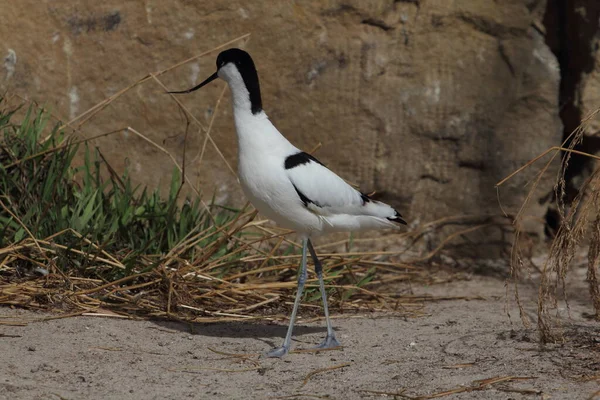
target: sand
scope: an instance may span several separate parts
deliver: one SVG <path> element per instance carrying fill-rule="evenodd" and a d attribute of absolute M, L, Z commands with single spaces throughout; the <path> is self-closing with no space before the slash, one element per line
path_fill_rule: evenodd
<path fill-rule="evenodd" d="M 261 353 L 281 342 L 287 324 L 245 323 L 224 323 L 194 326 L 166 321 L 149 321 L 94 317 L 77 317 L 30 323 L 25 326 L 0 325 L 0 399 L 172 399 L 227 398 L 236 399 L 315 398 L 348 399 L 394 397 L 376 392 L 399 393 L 411 397 L 425 396 L 452 389 L 478 386 L 476 381 L 496 377 L 522 377 L 527 379 L 484 385 L 481 389 L 443 396 L 444 399 L 587 399 L 600 389 L 599 380 L 580 381 L 600 374 L 600 333 L 596 334 L 598 324 L 582 316 L 591 311 L 581 269 L 574 279 L 570 321 L 566 323 L 569 339 L 566 343 L 539 347 L 535 329 L 524 328 L 514 307 L 510 305 L 511 319 L 507 316 L 504 280 L 491 277 L 474 277 L 470 280 L 413 289 L 418 294 L 457 296 L 484 296 L 479 300 L 455 300 L 426 303 L 424 317 L 407 319 L 391 314 L 338 315 L 334 324 L 344 348 L 336 351 L 290 354 L 283 359 L 251 358 L 252 361 L 217 354 L 209 349 L 229 353 Z M 301 319 L 295 332 L 294 348 L 308 348 L 320 341 L 324 334 L 323 322 L 303 323 Z M 34 319 L 52 315 L 0 307 L 0 322 Z M 535 317 L 535 287 L 525 285 L 522 290 L 528 313 Z"/>

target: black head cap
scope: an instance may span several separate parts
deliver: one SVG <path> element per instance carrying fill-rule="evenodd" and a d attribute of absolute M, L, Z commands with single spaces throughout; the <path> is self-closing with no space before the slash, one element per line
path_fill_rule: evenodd
<path fill-rule="evenodd" d="M 217 68 L 218 70 L 229 63 L 233 63 L 239 72 L 249 93 L 252 113 L 256 114 L 262 111 L 262 105 L 258 75 L 253 61 L 249 54 L 245 51 L 237 48 L 233 48 L 224 51 L 219 54 L 216 61 Z"/>

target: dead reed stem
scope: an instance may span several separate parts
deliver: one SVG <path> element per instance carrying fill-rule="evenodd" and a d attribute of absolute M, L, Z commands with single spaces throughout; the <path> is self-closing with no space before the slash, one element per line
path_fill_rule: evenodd
<path fill-rule="evenodd" d="M 568 310 L 568 305 L 566 289 L 566 278 L 578 249 L 587 247 L 588 256 L 587 275 L 591 302 L 595 310 L 596 319 L 600 317 L 600 291 L 596 268 L 600 251 L 600 171 L 597 167 L 579 188 L 579 192 L 572 201 L 566 204 L 566 173 L 572 153 L 582 155 L 595 160 L 600 160 L 599 156 L 573 149 L 584 140 L 584 136 L 589 130 L 590 124 L 600 111 L 597 109 L 584 118 L 581 123 L 560 146 L 554 146 L 531 160 L 499 182 L 496 186 L 500 186 L 545 156 L 551 154 L 551 158 L 540 169 L 513 223 L 516 232 L 511 255 L 511 267 L 515 296 L 524 324 L 528 323 L 519 297 L 518 281 L 524 272 L 530 272 L 521 247 L 521 227 L 525 212 L 542 176 L 557 157 L 561 154 L 561 163 L 554 188 L 556 205 L 560 218 L 560 226 L 551 244 L 549 253 L 541 270 L 537 305 L 538 329 L 542 343 L 563 340 L 560 322 L 556 312 L 558 307 L 559 298 L 565 302 Z"/>

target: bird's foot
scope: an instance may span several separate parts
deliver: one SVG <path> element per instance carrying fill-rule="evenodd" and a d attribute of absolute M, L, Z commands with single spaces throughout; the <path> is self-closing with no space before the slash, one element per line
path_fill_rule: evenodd
<path fill-rule="evenodd" d="M 327 335 L 327 336 L 323 341 L 323 342 L 314 348 L 318 349 L 330 349 L 338 347 L 341 347 L 341 343 L 336 339 L 335 335 L 336 334 L 332 332 L 332 333 Z"/>
<path fill-rule="evenodd" d="M 266 357 L 275 358 L 280 358 L 286 355 L 289 351 L 289 347 L 283 346 L 275 348 L 266 353 Z"/>

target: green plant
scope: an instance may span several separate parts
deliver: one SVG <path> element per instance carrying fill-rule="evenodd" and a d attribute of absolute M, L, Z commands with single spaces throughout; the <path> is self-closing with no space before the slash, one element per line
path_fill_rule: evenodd
<path fill-rule="evenodd" d="M 85 268 L 90 264 L 90 253 L 98 253 L 100 249 L 106 253 L 123 255 L 121 262 L 126 268 L 109 270 L 111 277 L 123 276 L 132 272 L 142 256 L 164 255 L 194 232 L 215 230 L 235 217 L 237 210 L 221 210 L 212 220 L 197 200 L 185 199 L 179 204 L 181 177 L 178 169 L 174 167 L 168 197 L 162 200 L 158 190 L 151 191 L 134 186 L 127 172 L 119 176 L 106 166 L 98 149 L 91 150 L 86 142 L 82 166 L 72 167 L 79 145 L 64 137 L 57 125 L 43 138 L 49 118 L 45 112 L 35 112 L 30 107 L 20 125 L 13 125 L 10 121 L 16 110 L 0 113 L 0 130 L 2 137 L 0 144 L 0 184 L 2 207 L 0 211 L 0 248 L 19 242 L 30 236 L 36 241 L 55 236 L 54 243 L 70 248 L 80 249 L 85 253 L 79 256 L 69 253 L 58 266 Z M 194 248 L 208 246 L 207 241 L 216 240 L 216 236 L 210 236 L 178 256 L 194 258 Z"/>

